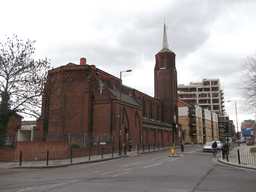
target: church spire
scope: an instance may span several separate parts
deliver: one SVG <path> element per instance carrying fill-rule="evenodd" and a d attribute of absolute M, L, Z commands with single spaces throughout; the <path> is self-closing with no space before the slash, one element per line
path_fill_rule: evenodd
<path fill-rule="evenodd" d="M 163 46 L 161 51 L 159 52 L 172 52 L 169 48 L 168 40 L 166 30 L 166 26 L 164 22 L 163 40 Z"/>

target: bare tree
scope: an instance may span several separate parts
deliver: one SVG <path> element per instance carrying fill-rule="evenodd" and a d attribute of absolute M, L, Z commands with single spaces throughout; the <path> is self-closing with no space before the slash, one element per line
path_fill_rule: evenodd
<path fill-rule="evenodd" d="M 240 81 L 239 86 L 241 96 L 242 94 L 243 100 L 243 105 L 244 109 L 251 112 L 255 112 L 256 106 L 256 53 L 249 56 L 247 57 L 242 64 L 240 74 Z"/>
<path fill-rule="evenodd" d="M 15 33 L 12 38 L 7 38 L 7 41 L 4 43 L 0 43 L 0 94 L 1 98 L 0 103 L 0 146 L 3 145 L 6 132 L 7 124 L 9 120 L 13 113 L 18 112 L 31 115 L 35 117 L 39 117 L 41 104 L 41 97 L 43 93 L 44 87 L 46 80 L 47 72 L 50 66 L 50 62 L 47 58 L 40 60 L 35 60 L 34 57 L 35 50 L 34 45 L 35 41 L 30 41 L 29 39 L 25 42 L 22 40 L 18 39 Z"/>

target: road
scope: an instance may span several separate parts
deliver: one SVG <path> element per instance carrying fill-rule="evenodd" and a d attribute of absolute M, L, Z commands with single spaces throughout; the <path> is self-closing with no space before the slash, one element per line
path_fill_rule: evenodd
<path fill-rule="evenodd" d="M 128 191 L 152 192 L 159 191 L 187 191 L 191 192 L 196 191 L 255 191 L 256 185 L 256 171 L 241 169 L 220 164 L 215 161 L 211 153 L 202 153 L 202 146 L 185 147 L 185 154 L 178 157 L 169 157 L 171 151 L 164 151 L 141 154 L 137 156 L 124 158 L 96 163 L 83 164 L 60 168 L 44 169 L 23 169 L 9 170 L 11 169 L 0 170 L 0 191 L 16 192 L 45 191 L 55 192 L 60 191 L 95 191 L 99 192 Z"/>

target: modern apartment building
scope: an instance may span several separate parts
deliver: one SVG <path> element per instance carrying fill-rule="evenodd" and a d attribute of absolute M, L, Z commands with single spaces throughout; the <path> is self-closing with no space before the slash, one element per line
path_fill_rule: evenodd
<path fill-rule="evenodd" d="M 212 112 L 197 105 L 192 105 L 185 102 L 179 99 L 178 103 L 179 123 L 181 124 L 183 131 L 184 137 L 184 142 L 186 143 L 190 143 L 192 142 L 196 144 L 201 144 L 206 142 L 210 142 L 214 140 L 219 140 L 218 131 L 218 115 L 214 112 Z"/>
<path fill-rule="evenodd" d="M 191 82 L 187 85 L 181 84 L 178 85 L 178 93 L 179 99 L 180 99 L 184 101 L 193 105 L 198 105 L 204 109 L 208 109 L 209 111 L 213 111 L 218 114 L 223 112 L 225 111 L 224 106 L 224 96 L 223 92 L 220 88 L 220 83 L 219 79 L 203 79 L 202 82 L 196 82 L 198 83 Z"/>
<path fill-rule="evenodd" d="M 224 127 L 225 123 L 229 121 L 229 117 L 226 115 L 224 105 L 224 94 L 220 87 L 220 80 L 218 79 L 203 79 L 202 82 L 190 82 L 189 85 L 179 84 L 178 87 L 178 93 L 179 99 L 183 101 L 192 105 L 196 105 L 202 108 L 205 113 L 206 116 L 203 117 L 203 120 L 208 121 L 209 117 L 207 117 L 208 112 L 206 111 L 215 112 L 216 115 L 217 113 L 217 121 L 215 115 L 214 118 L 214 127 L 215 128 L 211 127 L 212 132 L 212 136 L 205 137 L 205 138 L 204 142 L 210 139 L 214 140 L 218 139 L 222 141 L 223 142 L 225 142 L 224 129 Z"/>

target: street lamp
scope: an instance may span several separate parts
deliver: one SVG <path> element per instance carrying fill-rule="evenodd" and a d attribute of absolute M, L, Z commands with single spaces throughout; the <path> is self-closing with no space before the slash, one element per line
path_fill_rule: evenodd
<path fill-rule="evenodd" d="M 228 102 L 235 102 L 235 106 L 236 118 L 237 130 L 237 134 L 238 132 L 238 122 L 237 109 L 236 101 L 229 101 L 231 100 L 227 101 Z"/>
<path fill-rule="evenodd" d="M 120 106 L 119 111 L 119 119 L 120 117 L 119 122 L 119 156 L 123 155 L 122 154 L 121 148 L 122 150 L 121 143 L 121 119 L 122 121 L 121 114 L 121 94 L 122 80 L 122 73 L 125 72 L 132 72 L 132 70 L 127 70 L 125 71 L 120 71 L 120 97 L 119 101 L 120 99 L 119 108 Z"/>

